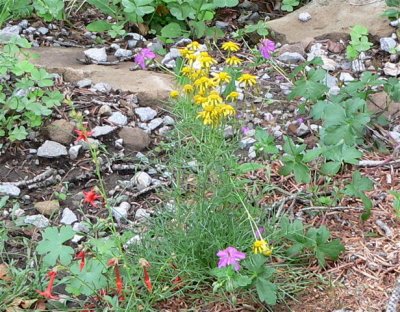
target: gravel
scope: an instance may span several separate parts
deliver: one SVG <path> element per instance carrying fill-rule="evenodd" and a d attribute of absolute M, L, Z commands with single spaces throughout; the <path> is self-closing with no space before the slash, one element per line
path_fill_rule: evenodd
<path fill-rule="evenodd" d="M 0 195 L 3 195 L 13 197 L 17 197 L 20 195 L 21 191 L 17 186 L 10 184 L 4 183 L 6 184 L 0 184 Z"/>
<path fill-rule="evenodd" d="M 311 15 L 307 12 L 303 12 L 298 15 L 298 19 L 302 22 L 307 22 L 311 19 Z"/>
<path fill-rule="evenodd" d="M 106 50 L 103 46 L 103 48 L 92 48 L 84 51 L 85 56 L 92 60 L 96 61 L 97 62 L 107 62 L 107 55 Z"/>
<path fill-rule="evenodd" d="M 111 133 L 118 128 L 107 125 L 104 126 L 97 126 L 92 129 L 92 137 L 96 137 L 95 138 L 102 136 L 107 135 Z"/>
<path fill-rule="evenodd" d="M 77 221 L 78 221 L 78 219 L 74 212 L 68 208 L 65 208 L 63 211 L 61 220 L 60 221 L 61 224 L 70 225 Z"/>
<path fill-rule="evenodd" d="M 149 107 L 140 107 L 135 109 L 135 112 L 139 117 L 142 122 L 146 122 L 152 120 L 157 115 L 157 111 Z"/>
<path fill-rule="evenodd" d="M 393 38 L 387 37 L 385 37 L 380 39 L 380 49 L 387 52 L 391 52 L 389 51 L 396 47 L 397 43 Z"/>
<path fill-rule="evenodd" d="M 126 116 L 120 112 L 113 112 L 109 118 L 106 120 L 109 122 L 116 125 L 120 126 L 124 126 L 128 123 L 128 119 L 127 116 Z"/>
<path fill-rule="evenodd" d="M 48 227 L 50 223 L 48 219 L 44 216 L 40 214 L 36 215 L 33 215 L 25 217 L 24 222 L 25 224 L 29 224 L 33 225 L 38 228 L 44 228 Z"/>
<path fill-rule="evenodd" d="M 78 87 L 79 88 L 86 88 L 91 87 L 92 83 L 92 80 L 88 79 L 81 79 L 83 80 L 79 80 L 76 84 Z"/>
<path fill-rule="evenodd" d="M 47 158 L 55 158 L 68 155 L 68 153 L 66 147 L 59 143 L 53 141 L 47 140 L 46 140 L 44 144 L 41 145 L 38 149 L 37 155 L 40 157 Z"/>

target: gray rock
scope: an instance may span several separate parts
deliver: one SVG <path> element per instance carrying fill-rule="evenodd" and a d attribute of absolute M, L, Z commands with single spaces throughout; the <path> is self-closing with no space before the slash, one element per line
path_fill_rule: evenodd
<path fill-rule="evenodd" d="M 0 195 L 4 196 L 17 197 L 20 195 L 21 191 L 17 186 L 11 184 L 3 183 L 5 184 L 0 184 Z"/>
<path fill-rule="evenodd" d="M 85 236 L 79 235 L 74 235 L 72 239 L 71 240 L 72 243 L 78 244 L 84 237 Z"/>
<path fill-rule="evenodd" d="M 302 136 L 310 132 L 309 128 L 308 127 L 308 126 L 303 123 L 301 123 L 296 130 L 297 137 L 298 136 Z"/>
<path fill-rule="evenodd" d="M 253 145 L 256 141 L 254 138 L 250 137 L 246 137 L 242 139 L 239 143 L 240 148 L 243 149 L 249 148 L 249 147 Z"/>
<path fill-rule="evenodd" d="M 68 153 L 66 147 L 56 142 L 48 140 L 46 140 L 44 144 L 41 145 L 38 149 L 37 155 L 40 157 L 47 158 L 54 158 L 68 155 Z"/>
<path fill-rule="evenodd" d="M 118 128 L 107 125 L 104 126 L 96 126 L 96 127 L 92 129 L 92 137 L 96 137 L 95 138 L 102 136 L 107 135 L 111 133 Z"/>
<path fill-rule="evenodd" d="M 106 105 L 102 105 L 99 110 L 98 113 L 101 116 L 106 115 L 108 116 L 112 114 L 112 110 L 110 106 Z"/>
<path fill-rule="evenodd" d="M 247 0 L 244 1 L 238 5 L 238 7 L 245 10 L 246 11 L 258 11 L 259 8 L 257 4 L 251 1 Z"/>
<path fill-rule="evenodd" d="M 168 133 L 171 129 L 172 128 L 168 126 L 164 126 L 162 127 L 158 130 L 158 134 L 162 136 L 164 136 L 168 134 Z"/>
<path fill-rule="evenodd" d="M 28 20 L 25 19 L 21 21 L 18 25 L 19 26 L 23 29 L 24 29 L 28 28 L 29 24 Z"/>
<path fill-rule="evenodd" d="M 106 120 L 111 123 L 120 126 L 124 126 L 128 123 L 128 119 L 125 115 L 118 111 L 117 112 L 113 112 L 109 118 Z"/>
<path fill-rule="evenodd" d="M 118 139 L 114 141 L 114 146 L 118 149 L 122 150 L 123 148 L 123 139 Z"/>
<path fill-rule="evenodd" d="M 11 38 L 19 36 L 22 30 L 21 26 L 17 25 L 13 25 L 15 26 L 8 26 L 0 30 L 0 42 L 8 42 Z"/>
<path fill-rule="evenodd" d="M 49 31 L 49 29 L 45 27 L 40 27 L 36 30 L 42 35 L 46 35 Z"/>
<path fill-rule="evenodd" d="M 140 209 L 136 210 L 135 215 L 135 220 L 139 221 L 143 221 L 151 217 L 150 213 L 148 213 L 145 209 L 139 208 Z"/>
<path fill-rule="evenodd" d="M 232 126 L 226 126 L 224 129 L 224 138 L 232 138 L 234 134 L 234 130 Z"/>
<path fill-rule="evenodd" d="M 256 156 L 256 150 L 255 146 L 251 146 L 249 149 L 248 153 L 248 157 L 249 159 L 253 159 L 256 158 L 257 154 Z"/>
<path fill-rule="evenodd" d="M 96 61 L 97 62 L 107 62 L 107 55 L 106 50 L 103 46 L 103 48 L 91 48 L 87 50 L 84 51 L 85 56 L 92 60 Z"/>
<path fill-rule="evenodd" d="M 119 49 L 121 49 L 120 45 L 116 43 L 114 43 L 110 45 L 110 48 L 116 51 Z"/>
<path fill-rule="evenodd" d="M 114 54 L 115 57 L 120 58 L 128 58 L 132 56 L 133 54 L 131 50 L 123 49 L 119 48 L 119 50 L 118 48 Z"/>
<path fill-rule="evenodd" d="M 60 219 L 60 223 L 67 225 L 70 225 L 77 221 L 78 219 L 74 212 L 68 208 L 65 208 L 63 211 L 61 221 Z"/>
<path fill-rule="evenodd" d="M 125 35 L 125 39 L 127 37 L 134 40 L 139 41 L 145 41 L 145 38 L 141 35 L 137 33 L 128 33 Z"/>
<path fill-rule="evenodd" d="M 179 49 L 175 48 L 171 48 L 170 50 L 171 51 L 166 54 L 161 62 L 162 65 L 167 66 L 173 63 L 175 63 L 175 60 L 180 56 L 180 52 Z"/>
<path fill-rule="evenodd" d="M 129 40 L 128 41 L 128 46 L 131 50 L 132 49 L 136 48 L 139 42 L 139 41 L 131 39 Z"/>
<path fill-rule="evenodd" d="M 354 60 L 353 60 L 351 64 L 351 67 L 354 72 L 361 72 L 365 71 L 365 65 L 363 61 L 364 60 L 358 59 Z"/>
<path fill-rule="evenodd" d="M 15 210 L 13 214 L 14 216 L 18 218 L 23 216 L 25 213 L 26 212 L 22 209 L 19 208 Z"/>
<path fill-rule="evenodd" d="M 325 76 L 324 82 L 326 85 L 326 86 L 330 88 L 333 87 L 337 86 L 338 81 L 337 78 L 329 74 L 326 74 L 326 78 Z"/>
<path fill-rule="evenodd" d="M 106 93 L 106 94 L 110 92 L 112 89 L 111 85 L 107 83 L 100 82 L 100 83 L 95 84 L 93 87 L 94 90 L 99 92 Z"/>
<path fill-rule="evenodd" d="M 193 42 L 192 41 L 192 40 L 188 38 L 183 38 L 179 40 L 172 46 L 175 47 L 184 47 Z"/>
<path fill-rule="evenodd" d="M 152 182 L 152 178 L 145 172 L 137 172 L 133 178 L 134 183 L 136 184 L 138 189 L 141 190 L 146 188 L 150 186 Z"/>
<path fill-rule="evenodd" d="M 127 241 L 123 246 L 124 250 L 125 249 L 129 248 L 129 246 L 136 245 L 138 245 L 141 241 L 142 240 L 140 236 L 141 235 L 136 235 L 134 236 Z"/>
<path fill-rule="evenodd" d="M 310 47 L 310 51 L 307 55 L 307 61 L 311 61 L 312 60 L 316 57 L 320 57 L 325 55 L 328 53 L 323 49 L 322 48 L 322 44 L 320 43 L 315 43 L 317 44 L 314 44 Z"/>
<path fill-rule="evenodd" d="M 354 78 L 350 73 L 342 72 L 341 71 L 339 78 L 339 80 L 345 82 L 349 82 L 354 80 Z"/>
<path fill-rule="evenodd" d="M 175 121 L 171 116 L 167 115 L 163 117 L 163 124 L 167 126 L 174 125 L 175 123 Z"/>
<path fill-rule="evenodd" d="M 384 66 L 383 72 L 384 70 L 385 75 L 396 77 L 400 75 L 400 65 L 399 63 L 395 64 L 390 62 L 386 62 Z"/>
<path fill-rule="evenodd" d="M 71 160 L 74 160 L 78 158 L 80 150 L 82 147 L 82 145 L 75 145 L 71 147 L 70 146 L 68 153 Z"/>
<path fill-rule="evenodd" d="M 330 88 L 328 92 L 328 95 L 333 96 L 335 96 L 339 94 L 340 92 L 340 87 L 339 87 L 335 85 L 331 87 Z"/>
<path fill-rule="evenodd" d="M 153 130 L 154 130 L 163 124 L 163 119 L 161 118 L 156 118 L 152 120 L 151 120 L 148 125 L 148 129 L 152 131 Z"/>
<path fill-rule="evenodd" d="M 92 83 L 92 80 L 86 78 L 86 79 L 79 80 L 76 84 L 79 88 L 86 88 L 91 87 Z"/>
<path fill-rule="evenodd" d="M 396 42 L 393 38 L 387 37 L 385 37 L 380 39 L 380 49 L 387 52 L 391 52 L 389 51 L 396 47 L 397 43 Z"/>
<path fill-rule="evenodd" d="M 292 64 L 298 63 L 306 60 L 304 58 L 300 53 L 294 52 L 285 52 L 278 57 L 279 60 L 285 63 Z"/>
<path fill-rule="evenodd" d="M 28 34 L 32 34 L 32 33 L 36 32 L 36 28 L 34 27 L 28 27 L 24 32 Z"/>
<path fill-rule="evenodd" d="M 389 131 L 389 136 L 395 141 L 397 142 L 395 143 L 400 143 L 400 133 L 396 131 Z"/>
<path fill-rule="evenodd" d="M 390 24 L 391 26 L 396 27 L 400 25 L 400 18 L 398 19 L 390 22 Z"/>
<path fill-rule="evenodd" d="M 216 21 L 215 24 L 216 27 L 222 30 L 225 30 L 229 28 L 230 24 L 226 22 L 220 21 Z"/>
<path fill-rule="evenodd" d="M 154 52 L 157 52 L 163 49 L 164 47 L 162 42 L 156 38 L 152 40 L 154 41 L 147 44 L 147 48 L 148 48 Z"/>
<path fill-rule="evenodd" d="M 326 56 L 321 56 L 321 58 L 323 62 L 322 68 L 328 71 L 335 71 L 338 65 L 337 64 L 334 60 L 331 59 Z"/>
<path fill-rule="evenodd" d="M 98 140 L 90 137 L 90 138 L 86 139 L 88 140 L 86 141 L 81 140 L 76 143 L 76 145 L 82 146 L 82 149 L 86 151 L 89 150 L 90 150 L 91 147 L 96 148 L 100 146 L 101 142 Z"/>
<path fill-rule="evenodd" d="M 142 122 L 146 122 L 151 120 L 156 117 L 157 113 L 157 111 L 149 107 L 140 107 L 135 109 L 135 112 L 139 117 Z"/>
<path fill-rule="evenodd" d="M 124 219 L 126 220 L 128 216 L 129 208 L 130 210 L 131 206 L 128 202 L 123 202 L 117 207 L 113 207 L 112 209 L 112 213 L 117 222 L 120 223 L 121 219 L 124 220 Z"/>
<path fill-rule="evenodd" d="M 298 19 L 302 22 L 306 22 L 310 20 L 311 19 L 311 15 L 307 12 L 303 12 L 298 15 Z"/>
<path fill-rule="evenodd" d="M 40 214 L 36 215 L 33 215 L 25 217 L 24 222 L 25 224 L 29 224 L 33 225 L 38 228 L 44 228 L 48 227 L 50 223 L 48 219 L 44 216 Z"/>
<path fill-rule="evenodd" d="M 78 222 L 73 224 L 73 230 L 76 232 L 88 233 L 89 232 L 89 228 L 84 224 L 80 222 Z"/>

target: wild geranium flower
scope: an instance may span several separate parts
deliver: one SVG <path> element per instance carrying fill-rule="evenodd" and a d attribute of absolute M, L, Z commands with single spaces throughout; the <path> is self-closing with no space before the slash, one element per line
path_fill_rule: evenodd
<path fill-rule="evenodd" d="M 52 270 L 48 272 L 47 275 L 49 278 L 49 282 L 47 287 L 45 291 L 36 290 L 38 294 L 39 294 L 48 299 L 51 299 L 56 300 L 60 298 L 56 295 L 53 295 L 52 293 L 53 289 L 54 281 L 56 277 L 57 273 L 55 270 Z"/>
<path fill-rule="evenodd" d="M 246 73 L 244 74 L 243 74 L 238 78 L 238 82 L 244 85 L 244 87 L 248 87 L 247 86 L 251 87 L 255 85 L 257 80 L 257 77 L 253 75 Z"/>
<path fill-rule="evenodd" d="M 156 56 L 156 55 L 153 51 L 148 48 L 144 48 L 135 56 L 134 61 L 143 69 L 147 68 L 146 67 L 146 60 L 150 60 L 155 58 Z"/>
<path fill-rule="evenodd" d="M 250 130 L 250 128 L 248 127 L 242 127 L 241 130 L 244 135 L 248 135 L 247 134 Z"/>
<path fill-rule="evenodd" d="M 171 98 L 175 98 L 179 97 L 179 91 L 175 90 L 170 91 L 170 94 L 169 94 Z"/>
<path fill-rule="evenodd" d="M 81 260 L 80 264 L 79 268 L 80 266 L 80 271 L 82 271 L 85 265 L 85 257 L 86 255 L 84 251 L 80 251 L 80 252 L 76 254 L 75 259 Z"/>
<path fill-rule="evenodd" d="M 91 131 L 86 130 L 88 129 L 83 129 L 81 130 L 75 129 L 75 133 L 79 134 L 75 141 L 76 142 L 81 141 L 83 141 L 87 142 L 88 141 L 88 137 L 92 135 L 94 133 Z"/>
<path fill-rule="evenodd" d="M 150 267 L 150 263 L 145 259 L 141 258 L 140 260 L 139 258 L 139 264 L 142 266 L 144 275 L 144 283 L 146 287 L 150 294 L 152 292 L 153 288 L 151 280 L 148 272 L 147 269 L 148 268 Z"/>
<path fill-rule="evenodd" d="M 239 44 L 238 44 L 234 42 L 228 41 L 229 42 L 224 42 L 222 45 L 222 49 L 225 51 L 232 52 L 236 52 L 240 50 L 240 48 Z"/>
<path fill-rule="evenodd" d="M 92 189 L 88 192 L 83 191 L 84 197 L 84 202 L 89 204 L 94 207 L 97 207 L 96 200 L 101 199 L 101 195 L 97 194 L 94 190 L 95 189 Z"/>
<path fill-rule="evenodd" d="M 272 247 L 270 247 L 268 243 L 263 239 L 259 239 L 254 242 L 252 248 L 253 246 L 253 253 L 256 254 L 262 254 L 266 256 L 270 256 L 272 253 Z"/>
<path fill-rule="evenodd" d="M 275 49 L 276 47 L 274 42 L 268 39 L 262 39 L 259 48 L 261 54 L 265 59 L 269 59 L 270 58 L 273 51 L 275 51 Z"/>
<path fill-rule="evenodd" d="M 231 56 L 231 57 L 226 58 L 226 63 L 231 66 L 237 66 L 242 64 L 242 60 L 235 56 Z"/>
<path fill-rule="evenodd" d="M 117 258 L 112 258 L 106 263 L 110 266 L 113 266 L 116 279 L 116 291 L 118 295 L 119 300 L 123 301 L 125 299 L 123 295 L 123 281 L 120 273 L 119 266 L 118 267 L 119 262 Z"/>
<path fill-rule="evenodd" d="M 234 269 L 236 271 L 240 270 L 240 266 L 239 264 L 240 260 L 242 260 L 246 258 L 246 254 L 237 250 L 235 247 L 229 247 L 225 249 L 218 251 L 217 256 L 219 257 L 218 268 L 226 267 L 227 266 L 232 265 Z"/>

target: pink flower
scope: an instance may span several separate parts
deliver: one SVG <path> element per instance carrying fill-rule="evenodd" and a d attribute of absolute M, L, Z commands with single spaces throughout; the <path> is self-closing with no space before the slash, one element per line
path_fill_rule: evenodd
<path fill-rule="evenodd" d="M 237 250 L 236 248 L 232 247 L 227 247 L 227 248 L 218 252 L 217 255 L 219 257 L 218 268 L 227 267 L 225 266 L 232 265 L 233 267 L 236 271 L 240 270 L 240 268 L 239 261 L 244 259 L 246 258 L 246 254 Z"/>
<path fill-rule="evenodd" d="M 275 43 L 272 41 L 268 39 L 263 39 L 262 41 L 261 39 L 261 44 L 259 48 L 260 52 L 265 59 L 269 59 L 271 57 L 271 53 L 275 50 Z"/>
<path fill-rule="evenodd" d="M 259 227 L 256 232 L 255 235 L 257 239 L 262 239 L 262 234 L 265 232 L 265 228 L 263 227 Z"/>
<path fill-rule="evenodd" d="M 147 48 L 144 48 L 135 56 L 134 61 L 143 69 L 147 68 L 146 67 L 146 60 L 149 59 L 154 59 L 156 56 L 156 54 L 151 50 Z"/>
<path fill-rule="evenodd" d="M 247 134 L 251 129 L 248 127 L 242 127 L 241 130 L 244 135 L 248 135 Z"/>

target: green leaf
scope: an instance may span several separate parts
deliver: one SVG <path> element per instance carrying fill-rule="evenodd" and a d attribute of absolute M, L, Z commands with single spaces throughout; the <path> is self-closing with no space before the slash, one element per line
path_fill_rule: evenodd
<path fill-rule="evenodd" d="M 172 22 L 165 26 L 161 29 L 161 36 L 168 38 L 176 38 L 181 36 L 182 35 L 182 31 L 181 26 L 177 23 Z"/>
<path fill-rule="evenodd" d="M 10 141 L 14 142 L 15 141 L 21 141 L 26 139 L 28 135 L 28 132 L 27 132 L 25 127 L 23 126 L 15 126 L 11 132 L 9 132 L 9 137 Z"/>
<path fill-rule="evenodd" d="M 73 276 L 68 278 L 67 279 L 66 287 L 66 291 L 76 296 L 82 295 L 91 296 L 96 294 L 100 289 L 107 288 L 107 280 L 103 273 L 106 271 L 106 267 L 99 261 L 95 259 L 88 259 L 82 271 L 80 271 L 79 263 L 75 262 L 71 267 L 70 270 Z"/>
<path fill-rule="evenodd" d="M 237 0 L 215 0 L 213 1 L 216 6 L 220 8 L 233 7 L 238 5 L 239 3 L 239 1 Z"/>
<path fill-rule="evenodd" d="M 310 172 L 309 168 L 305 165 L 300 163 L 298 163 L 293 166 L 294 174 L 296 182 L 301 183 L 309 183 L 311 180 Z"/>
<path fill-rule="evenodd" d="M 105 21 L 99 20 L 100 21 L 96 21 L 92 22 L 86 26 L 86 28 L 88 31 L 95 32 L 104 32 L 112 29 L 112 24 L 109 23 Z"/>
<path fill-rule="evenodd" d="M 242 275 L 239 275 L 236 279 L 235 277 L 235 282 L 237 285 L 237 286 L 241 287 L 245 287 L 251 284 L 252 283 L 252 279 L 250 277 Z"/>
<path fill-rule="evenodd" d="M 63 244 L 74 237 L 75 231 L 69 226 L 62 226 L 59 230 L 55 227 L 46 228 L 42 234 L 42 239 L 37 246 L 36 250 L 39 255 L 44 255 L 43 264 L 47 267 L 55 266 L 58 260 L 61 264 L 66 266 L 71 263 L 74 252 L 73 248 L 72 248 Z"/>
<path fill-rule="evenodd" d="M 326 162 L 321 166 L 321 170 L 320 168 L 322 174 L 332 176 L 338 173 L 341 167 L 341 162 Z"/>
<path fill-rule="evenodd" d="M 341 253 L 345 251 L 345 249 L 342 243 L 337 239 L 331 241 L 318 246 L 317 249 L 316 256 L 318 260 L 320 266 L 324 267 L 325 265 L 325 259 L 327 258 L 331 260 L 337 260 L 339 257 Z"/>
<path fill-rule="evenodd" d="M 117 8 L 115 5 L 111 5 L 115 3 L 115 2 L 100 0 L 86 0 L 87 2 L 98 9 L 105 14 L 114 17 L 118 16 L 117 15 Z"/>
<path fill-rule="evenodd" d="M 248 172 L 255 171 L 266 167 L 262 164 L 258 163 L 244 163 L 238 166 L 238 170 L 239 174 L 243 174 Z"/>
<path fill-rule="evenodd" d="M 270 305 L 275 305 L 277 302 L 277 297 L 276 292 L 277 288 L 276 285 L 267 280 L 263 278 L 258 278 L 256 281 L 256 289 L 260 300 Z"/>

